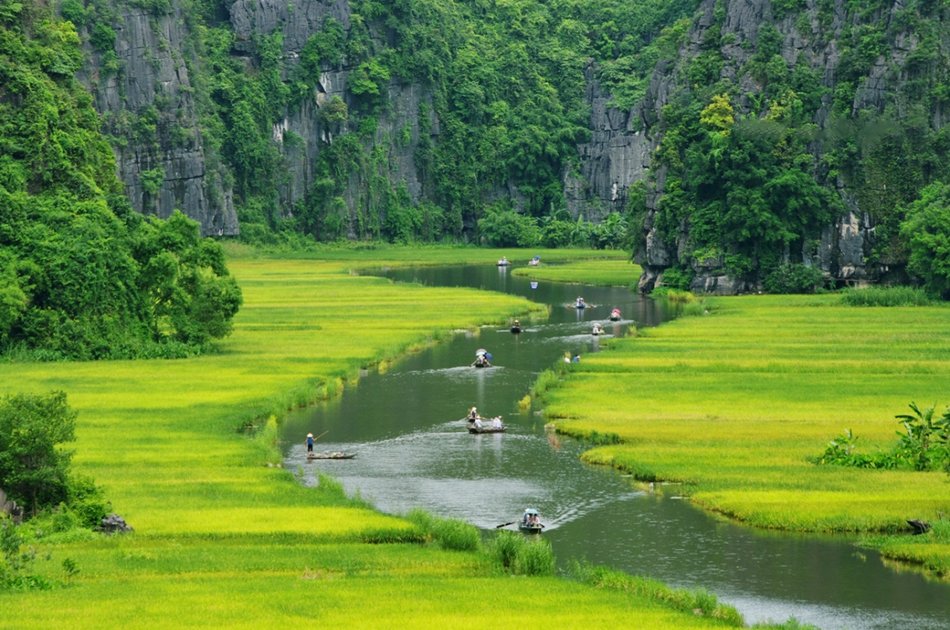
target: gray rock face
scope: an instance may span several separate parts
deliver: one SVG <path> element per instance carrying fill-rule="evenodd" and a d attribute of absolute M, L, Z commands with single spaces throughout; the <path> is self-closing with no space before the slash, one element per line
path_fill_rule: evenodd
<path fill-rule="evenodd" d="M 94 61 L 80 76 L 93 94 L 95 106 L 104 119 L 104 130 L 123 142 L 113 144 L 119 173 L 133 207 L 140 212 L 165 218 L 177 209 L 199 222 L 205 235 L 235 235 L 239 229 L 230 191 L 220 170 L 209 168 L 209 157 L 200 135 L 188 69 L 182 56 L 186 46 L 182 9 L 174 2 L 172 13 L 158 17 L 127 5 L 117 6 L 115 51 L 121 66 L 117 73 L 104 73 L 101 55 L 90 47 L 87 52 Z"/>
<path fill-rule="evenodd" d="M 236 49 L 247 51 L 252 50 L 254 38 L 280 31 L 282 35 L 285 51 L 291 54 L 300 52 L 311 35 L 321 30 L 327 18 L 331 17 L 338 21 L 345 30 L 349 30 L 350 16 L 349 3 L 345 0 L 304 0 L 300 2 L 288 2 L 284 0 L 238 0 L 230 6 L 231 23 L 236 35 Z"/>
<path fill-rule="evenodd" d="M 736 80 L 743 65 L 753 53 L 761 25 L 771 22 L 782 36 L 781 54 L 789 65 L 804 64 L 817 71 L 825 86 L 833 89 L 841 54 L 835 42 L 855 19 L 844 0 L 835 0 L 830 24 L 820 22 L 817 1 L 808 0 L 804 11 L 775 20 L 769 0 L 725 0 L 721 28 L 716 24 L 715 11 L 718 0 L 704 0 L 676 62 L 658 64 L 646 97 L 632 112 L 611 111 L 606 104 L 609 100 L 596 83 L 592 72 L 588 72 L 588 94 L 592 107 L 592 141 L 577 147 L 581 165 L 576 174 L 565 178 L 566 197 L 573 214 L 597 215 L 592 208 L 620 210 L 626 188 L 638 181 L 647 186 L 647 215 L 644 225 L 644 247 L 637 257 L 644 270 L 639 289 L 646 291 L 661 283 L 664 269 L 679 262 L 691 266 L 695 273 L 694 290 L 722 293 L 747 291 L 757 289 L 727 277 L 721 269 L 691 259 L 688 228 L 683 226 L 672 247 L 659 238 L 653 225 L 662 208 L 666 173 L 651 170 L 650 155 L 663 138 L 658 126 L 661 109 L 676 86 L 677 70 L 691 58 L 697 56 L 710 28 L 720 29 L 713 35 L 725 42 L 721 50 L 724 62 L 721 76 Z M 861 208 L 842 180 L 835 183 L 847 212 L 823 230 L 818 242 L 804 247 L 798 257 L 785 254 L 788 261 L 813 264 L 842 284 L 865 284 L 872 274 L 865 263 L 874 229 L 870 216 Z M 879 57 L 856 89 L 851 111 L 866 109 L 882 111 L 900 76 L 894 69 L 900 68 L 919 42 L 899 33 L 891 43 L 887 58 Z M 830 112 L 830 97 L 813 119 L 821 129 L 827 124 Z M 760 89 L 747 76 L 742 78 L 741 89 L 752 94 Z M 897 1 L 881 19 L 891 19 L 905 7 Z M 938 129 L 946 114 L 938 108 L 931 117 Z M 642 122 L 635 132 L 630 120 Z"/>

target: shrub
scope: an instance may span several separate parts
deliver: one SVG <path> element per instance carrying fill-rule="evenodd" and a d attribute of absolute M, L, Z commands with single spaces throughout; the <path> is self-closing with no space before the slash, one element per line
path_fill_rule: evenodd
<path fill-rule="evenodd" d="M 824 283 L 824 277 L 821 271 L 815 267 L 801 264 L 783 264 L 767 275 L 763 282 L 763 287 L 768 293 L 779 294 L 810 294 L 823 287 Z"/>

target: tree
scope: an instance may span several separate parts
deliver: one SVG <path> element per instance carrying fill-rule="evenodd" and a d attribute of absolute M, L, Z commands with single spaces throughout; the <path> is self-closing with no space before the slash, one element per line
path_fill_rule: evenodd
<path fill-rule="evenodd" d="M 67 500 L 69 496 L 68 468 L 72 454 L 58 446 L 75 439 L 74 433 L 76 413 L 68 408 L 65 392 L 57 391 L 46 395 L 18 394 L 0 399 L 0 485 L 7 494 L 34 514 L 44 507 L 56 505 Z"/>
<path fill-rule="evenodd" d="M 908 271 L 922 280 L 927 291 L 946 299 L 950 299 L 950 186 L 938 181 L 922 189 L 920 198 L 907 206 L 905 218 L 900 227 L 900 234 L 907 242 L 909 250 Z"/>

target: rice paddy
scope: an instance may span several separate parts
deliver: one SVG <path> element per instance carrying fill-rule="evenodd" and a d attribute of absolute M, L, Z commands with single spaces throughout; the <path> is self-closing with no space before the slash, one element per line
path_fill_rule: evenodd
<path fill-rule="evenodd" d="M 566 628 L 617 625 L 663 628 L 706 628 L 735 622 L 735 616 L 699 616 L 658 596 L 550 577 L 514 577 L 504 574 L 480 552 L 442 550 L 408 519 L 380 514 L 357 499 L 344 496 L 338 484 L 324 477 L 317 488 L 306 488 L 279 464 L 275 425 L 288 409 L 339 393 L 341 388 L 357 386 L 359 369 L 383 369 L 387 360 L 432 342 L 451 331 L 528 314 L 538 307 L 521 298 L 465 290 L 396 285 L 383 279 L 354 275 L 352 268 L 398 264 L 490 263 L 504 254 L 513 260 L 536 253 L 455 248 L 335 248 L 268 259 L 232 246 L 229 265 L 244 291 L 244 306 L 235 320 L 235 333 L 220 344 L 219 353 L 186 360 L 61 363 L 0 363 L 0 393 L 64 391 L 78 415 L 74 467 L 101 485 L 114 510 L 135 528 L 135 533 L 109 537 L 68 530 L 32 542 L 39 553 L 36 570 L 61 584 L 50 591 L 0 592 L 0 628 L 177 627 L 272 627 L 317 623 L 348 627 L 429 627 L 444 623 L 459 628 L 483 628 L 512 623 Z M 598 252 L 540 252 L 546 259 L 623 254 Z"/>
<path fill-rule="evenodd" d="M 842 305 L 839 294 L 818 296 L 743 296 L 708 300 L 709 313 L 638 331 L 637 337 L 609 341 L 605 350 L 571 366 L 562 382 L 543 393 L 546 414 L 562 432 L 579 436 L 615 434 L 623 443 L 592 448 L 584 459 L 630 471 L 643 480 L 670 480 L 684 483 L 675 491 L 688 493 L 693 502 L 709 510 L 760 528 L 863 533 L 908 531 L 907 518 L 935 523 L 934 532 L 925 536 L 876 537 L 865 540 L 892 556 L 922 564 L 934 575 L 950 576 L 950 537 L 943 526 L 950 517 L 950 476 L 943 472 L 881 471 L 812 464 L 831 439 L 851 428 L 863 452 L 891 449 L 900 426 L 893 416 L 908 412 L 908 404 L 936 405 L 940 414 L 950 403 L 950 309 L 946 306 L 859 308 Z"/>

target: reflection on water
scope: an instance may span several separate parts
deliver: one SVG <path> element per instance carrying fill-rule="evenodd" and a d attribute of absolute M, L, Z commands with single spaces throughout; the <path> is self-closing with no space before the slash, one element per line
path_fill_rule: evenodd
<path fill-rule="evenodd" d="M 674 586 L 705 588 L 739 609 L 749 622 L 795 618 L 827 628 L 890 628 L 899 624 L 917 628 L 946 628 L 950 613 L 950 587 L 886 569 L 874 553 L 860 552 L 846 542 L 808 537 L 764 534 L 714 520 L 683 501 L 664 499 L 638 490 L 617 473 L 584 465 L 577 459 L 583 447 L 573 441 L 545 433 L 542 418 L 518 410 L 517 404 L 540 373 L 566 354 L 582 356 L 598 350 L 601 339 L 590 334 L 592 321 L 602 321 L 610 334 L 621 336 L 629 325 L 654 326 L 666 316 L 658 306 L 623 289 L 583 287 L 583 294 L 592 307 L 573 309 L 578 286 L 528 282 L 494 266 L 400 271 L 391 277 L 444 286 L 470 286 L 519 294 L 552 305 L 550 321 L 525 323 L 521 335 L 512 335 L 506 327 L 484 327 L 478 336 L 462 335 L 397 362 L 385 375 L 370 374 L 337 399 L 293 415 L 283 426 L 287 467 L 303 469 L 305 483 L 314 483 L 318 472 L 327 472 L 385 512 L 403 514 L 418 506 L 440 516 L 462 519 L 490 531 L 519 517 L 525 506 L 539 507 L 559 561 L 584 560 L 663 580 Z M 504 434 L 469 435 L 461 418 L 473 404 L 485 416 L 503 415 L 509 431 Z M 306 462 L 302 438 L 309 431 L 327 435 L 318 442 L 320 449 L 357 451 L 356 460 Z M 495 357 L 492 369 L 470 368 L 475 349 L 486 347 Z M 623 322 L 606 322 L 611 308 L 622 308 Z"/>

